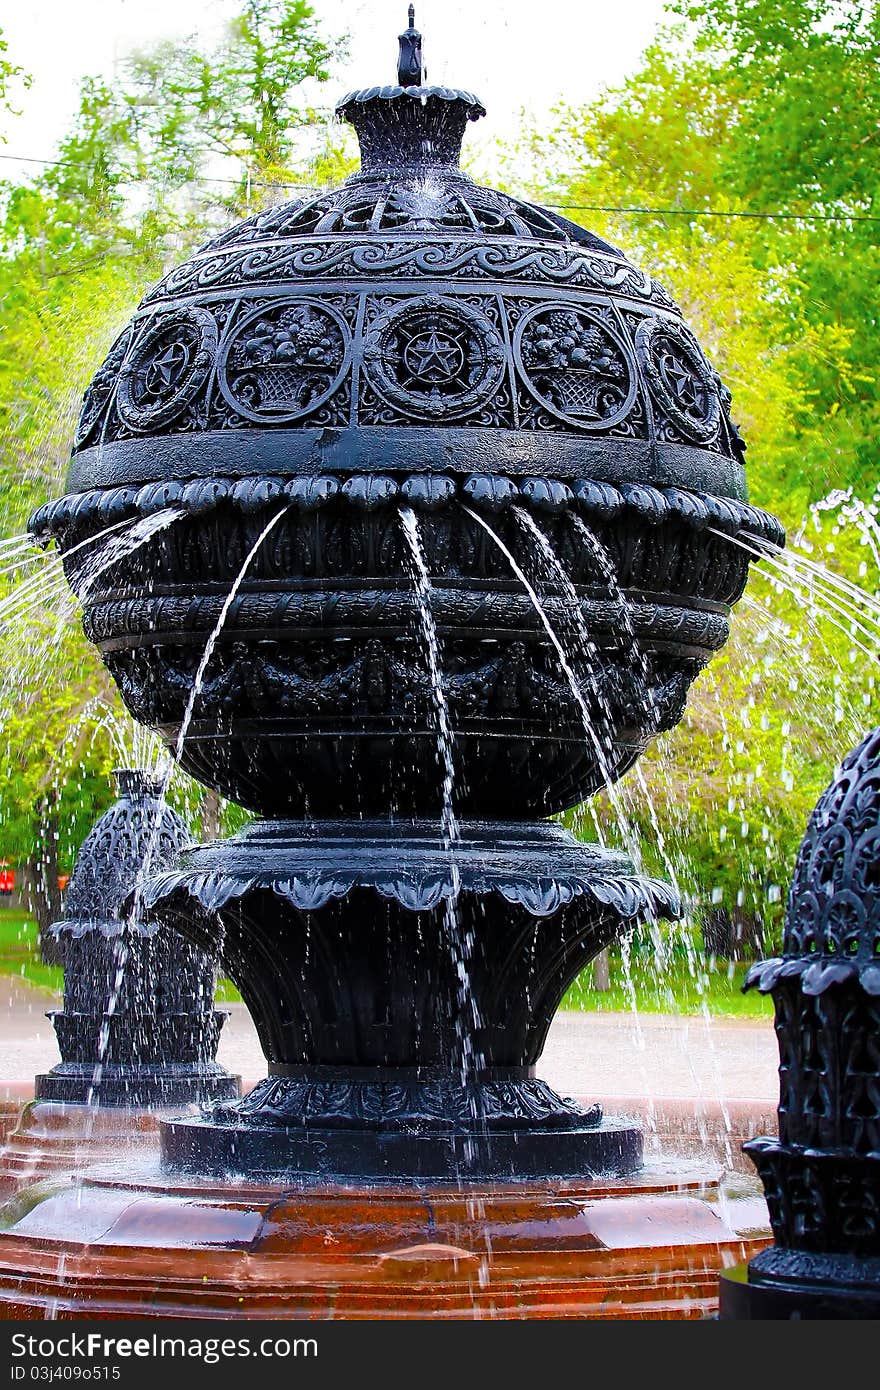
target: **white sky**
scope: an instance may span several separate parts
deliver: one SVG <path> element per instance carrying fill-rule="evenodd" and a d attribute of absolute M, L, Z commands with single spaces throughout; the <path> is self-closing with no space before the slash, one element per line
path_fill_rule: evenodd
<path fill-rule="evenodd" d="M 479 124 L 484 142 L 511 132 L 522 107 L 540 115 L 563 98 L 576 105 L 592 98 L 604 82 L 614 83 L 632 69 L 663 18 L 663 0 L 618 0 L 612 5 L 571 0 L 416 0 L 416 23 L 424 35 L 428 80 L 473 90 L 488 107 L 489 118 Z M 33 86 L 20 100 L 21 116 L 4 122 L 7 141 L 0 154 L 50 158 L 76 107 L 78 80 L 86 74 L 110 74 L 115 61 L 126 51 L 158 39 L 193 34 L 209 38 L 238 7 L 237 0 L 16 0 L 1 0 L 0 23 L 10 48 L 7 56 L 33 75 Z M 350 33 L 350 56 L 327 94 L 330 99 L 350 88 L 395 80 L 398 34 L 406 25 L 407 0 L 312 0 L 328 31 Z M 20 172 L 5 157 L 1 165 L 12 177 Z"/>

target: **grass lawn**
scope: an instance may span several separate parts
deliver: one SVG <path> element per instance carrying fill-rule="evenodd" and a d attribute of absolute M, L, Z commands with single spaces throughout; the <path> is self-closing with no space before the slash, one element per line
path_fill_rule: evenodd
<path fill-rule="evenodd" d="M 772 999 L 755 991 L 740 992 L 749 965 L 708 958 L 699 953 L 691 965 L 683 954 L 673 953 L 663 970 L 658 970 L 653 956 L 633 954 L 630 964 L 630 978 L 628 983 L 620 956 L 612 953 L 610 961 L 610 989 L 599 992 L 592 987 L 592 969 L 585 970 L 569 990 L 563 1002 L 562 1008 L 591 1011 L 616 1011 L 632 1009 L 633 998 L 640 1013 L 700 1014 L 707 1010 L 710 1015 L 750 1018 L 770 1018 L 774 1015 Z"/>
<path fill-rule="evenodd" d="M 16 976 L 47 992 L 60 992 L 63 984 L 63 972 L 61 967 L 45 965 L 40 958 L 36 924 L 25 912 L 0 907 L 0 974 Z"/>
<path fill-rule="evenodd" d="M 563 1002 L 563 1008 L 593 1011 L 618 1011 L 631 1009 L 633 991 L 639 1012 L 699 1014 L 705 1009 L 712 1015 L 769 1018 L 773 1012 L 772 1000 L 753 991 L 743 996 L 740 989 L 748 966 L 709 959 L 697 952 L 692 968 L 683 952 L 677 948 L 662 972 L 657 971 L 652 953 L 633 952 L 630 969 L 631 989 L 627 985 L 620 956 L 612 953 L 610 965 L 611 988 L 601 993 L 592 988 L 592 970 L 587 969 L 569 990 Z M 61 992 L 64 976 L 60 967 L 44 965 L 39 956 L 36 925 L 25 913 L 0 907 L 0 975 L 14 975 L 47 992 Z M 240 1000 L 240 995 L 229 980 L 220 979 L 216 995 L 219 1003 Z"/>
<path fill-rule="evenodd" d="M 226 978 L 220 978 L 217 983 L 215 997 L 215 1001 L 219 1004 L 231 1002 L 240 1002 L 242 997 L 230 979 Z"/>

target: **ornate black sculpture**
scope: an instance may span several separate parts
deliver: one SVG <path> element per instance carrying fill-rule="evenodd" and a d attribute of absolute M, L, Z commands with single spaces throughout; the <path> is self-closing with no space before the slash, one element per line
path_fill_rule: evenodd
<path fill-rule="evenodd" d="M 238 1082 L 214 1061 L 224 1015 L 213 1008 L 216 969 L 210 958 L 166 928 L 131 918 L 121 908 L 138 879 L 171 863 L 191 839 L 183 821 L 160 799 L 161 784 L 144 772 L 129 770 L 116 773 L 119 799 L 98 821 L 82 845 L 66 894 L 63 918 L 50 929 L 60 945 L 65 969 L 64 1008 L 50 1014 L 63 1060 L 47 1074 L 36 1077 L 35 1098 L 40 1101 L 146 1107 L 235 1098 Z"/>
<path fill-rule="evenodd" d="M 262 822 L 230 844 L 196 848 L 148 886 L 147 901 L 159 902 L 178 928 L 207 947 L 217 940 L 217 917 L 222 923 L 224 961 L 250 1007 L 269 1066 L 269 1077 L 238 1106 L 218 1109 L 207 1154 L 202 1130 L 188 1123 L 165 1126 L 165 1153 L 183 1164 L 443 1178 L 460 1167 L 512 1176 L 639 1166 L 641 1133 L 560 1098 L 533 1075 L 551 1020 L 574 974 L 613 938 L 622 922 L 676 911 L 675 895 L 663 884 L 635 878 L 627 859 L 580 846 L 560 826 L 516 823 L 465 823 L 453 850 L 442 844 L 435 821 L 403 825 L 377 821 L 329 823 Z"/>
<path fill-rule="evenodd" d="M 779 1137 L 754 1139 L 745 1145 L 764 1183 L 775 1242 L 734 1279 L 722 1278 L 722 1316 L 752 1318 L 851 1318 L 880 1316 L 880 729 L 875 729 L 848 757 L 815 808 L 799 853 L 788 904 L 782 956 L 753 965 L 745 985 L 773 994 L 780 1059 Z"/>
<path fill-rule="evenodd" d="M 157 729 L 193 775 L 271 820 L 222 846 L 191 850 L 150 888 L 151 901 L 197 943 L 216 941 L 256 1020 L 271 1067 L 268 1085 L 210 1123 L 168 1127 L 167 1152 L 192 1163 L 385 1173 L 573 1171 L 639 1162 L 639 1136 L 556 1099 L 530 1077 L 552 1014 L 574 974 L 630 920 L 676 910 L 670 891 L 533 818 L 570 807 L 630 767 L 651 737 L 679 721 L 690 682 L 727 637 L 729 610 L 746 584 L 750 546 L 782 542 L 777 522 L 745 503 L 743 444 L 728 414 L 730 397 L 666 293 L 607 243 L 553 213 L 474 184 L 457 165 L 464 130 L 485 111 L 472 94 L 420 84 L 420 38 L 411 25 L 402 42 L 400 84 L 350 93 L 337 109 L 358 130 L 363 168 L 337 191 L 263 212 L 229 229 L 151 290 L 87 391 L 65 497 L 39 510 L 31 529 L 59 544 L 71 585 L 84 596 L 85 622 L 134 717 Z M 169 509 L 178 517 L 127 559 L 83 580 L 78 544 L 110 525 Z M 422 609 L 402 510 L 412 512 L 427 579 L 429 616 Z M 440 814 L 447 769 L 437 747 L 442 702 L 454 775 L 453 805 Z M 435 680 L 424 641 L 427 615 L 436 626 L 443 676 Z M 570 671 L 561 666 L 544 618 L 565 637 Z"/>

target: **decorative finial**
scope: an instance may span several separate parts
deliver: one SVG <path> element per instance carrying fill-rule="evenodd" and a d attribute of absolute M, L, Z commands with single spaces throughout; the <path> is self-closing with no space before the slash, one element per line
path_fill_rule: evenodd
<path fill-rule="evenodd" d="M 415 28 L 415 5 L 410 4 L 408 13 L 409 27 L 399 38 L 400 50 L 398 68 L 398 82 L 401 87 L 421 86 L 423 79 L 422 36 Z"/>

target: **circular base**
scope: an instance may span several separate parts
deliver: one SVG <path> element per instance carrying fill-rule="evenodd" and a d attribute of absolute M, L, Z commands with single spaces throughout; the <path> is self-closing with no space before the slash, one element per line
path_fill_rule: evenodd
<path fill-rule="evenodd" d="M 761 1253 L 751 1264 L 724 1271 L 721 1277 L 719 1310 L 721 1318 L 727 1320 L 860 1320 L 880 1318 L 880 1260 L 873 1258 L 862 1259 L 844 1255 L 816 1255 L 779 1249 L 773 1246 Z"/>
<path fill-rule="evenodd" d="M 216 1106 L 200 1118 L 171 1118 L 162 1124 L 162 1152 L 166 1168 L 220 1176 L 239 1173 L 284 1179 L 309 1176 L 332 1180 L 415 1181 L 486 1177 L 516 1180 L 548 1175 L 577 1178 L 631 1174 L 642 1164 L 642 1131 L 630 1121 L 604 1121 L 599 1105 L 584 1109 L 573 1100 L 561 1097 L 524 1067 L 494 1068 L 461 1076 L 439 1068 L 362 1068 L 277 1066 L 241 1101 Z"/>
<path fill-rule="evenodd" d="M 245 1173 L 256 1176 L 315 1176 L 327 1179 L 368 1178 L 374 1183 L 491 1177 L 513 1181 L 541 1176 L 589 1178 L 604 1174 L 628 1175 L 642 1164 L 643 1137 L 636 1125 L 606 1120 L 593 1127 L 557 1129 L 516 1129 L 463 1133 L 378 1131 L 361 1128 L 334 1129 L 248 1126 L 216 1123 L 208 1119 L 165 1120 L 161 1127 L 163 1163 L 171 1171 L 190 1170 L 217 1176 Z"/>
<path fill-rule="evenodd" d="M 677 1164 L 610 1181 L 485 1183 L 440 1186 L 282 1185 L 176 1177 L 128 1163 L 125 1172 L 95 1171 L 78 1185 L 29 1192 L 5 1208 L 6 1229 L 0 1235 L 0 1317 L 74 1319 L 150 1317 L 224 1319 L 704 1318 L 715 1313 L 720 1268 L 750 1258 L 770 1236 L 737 1219 L 737 1203 L 727 1198 L 721 1209 L 716 1176 Z"/>
<path fill-rule="evenodd" d="M 191 1064 L 182 1063 L 151 1066 L 134 1064 L 101 1066 L 83 1063 L 61 1063 L 50 1071 L 35 1078 L 35 1099 L 69 1105 L 121 1107 L 143 1109 L 175 1107 L 235 1099 L 240 1093 L 240 1080 L 217 1063 Z"/>

